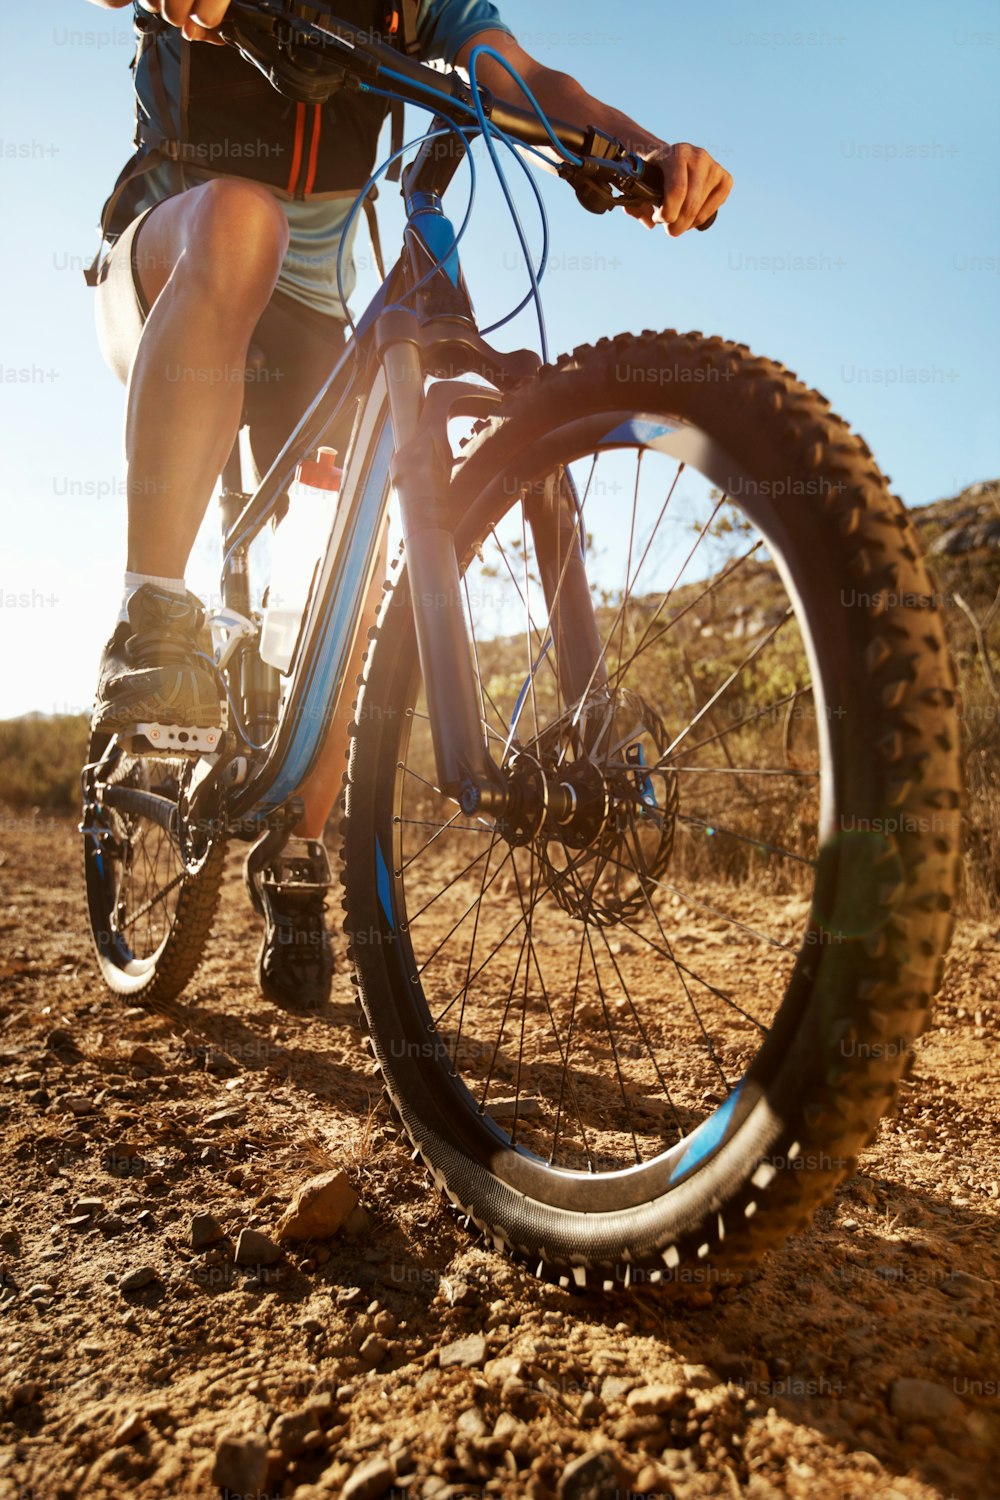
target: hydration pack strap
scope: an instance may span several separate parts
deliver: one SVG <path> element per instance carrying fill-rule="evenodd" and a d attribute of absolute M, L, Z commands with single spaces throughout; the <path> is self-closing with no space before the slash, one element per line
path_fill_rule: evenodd
<path fill-rule="evenodd" d="M 377 188 L 373 187 L 364 199 L 364 210 L 374 257 L 376 265 L 381 281 L 386 281 L 386 274 L 382 252 L 375 202 L 377 195 Z"/>
<path fill-rule="evenodd" d="M 160 164 L 164 157 L 159 150 L 140 145 L 121 173 L 110 196 L 107 201 L 102 212 L 100 241 L 97 252 L 91 264 L 83 271 L 87 287 L 95 288 L 101 280 L 102 253 L 115 212 L 124 193 L 137 179 Z"/>
<path fill-rule="evenodd" d="M 402 46 L 407 55 L 416 56 L 419 52 L 419 43 L 417 37 L 417 20 L 419 8 L 419 0 L 398 0 L 398 5 L 401 23 Z"/>

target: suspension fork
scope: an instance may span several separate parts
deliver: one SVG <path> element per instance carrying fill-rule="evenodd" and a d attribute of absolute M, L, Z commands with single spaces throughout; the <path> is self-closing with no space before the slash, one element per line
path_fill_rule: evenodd
<path fill-rule="evenodd" d="M 469 639 L 449 505 L 452 458 L 446 434 L 420 422 L 425 408 L 425 367 L 419 319 L 400 310 L 384 314 L 376 330 L 376 346 L 386 377 L 395 448 L 391 476 L 398 498 L 419 655 L 441 790 L 472 810 L 489 808 L 502 799 L 502 779 L 487 750 Z"/>
<path fill-rule="evenodd" d="M 608 685 L 608 674 L 585 566 L 582 530 L 583 522 L 568 472 L 562 469 L 534 485 L 524 501 L 525 515 L 532 534 L 554 647 L 562 696 L 567 706 L 577 706 L 582 699 Z"/>

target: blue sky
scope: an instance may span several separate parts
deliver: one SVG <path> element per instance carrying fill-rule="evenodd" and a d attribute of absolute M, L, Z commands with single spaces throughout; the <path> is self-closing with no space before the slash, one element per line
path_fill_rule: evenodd
<path fill-rule="evenodd" d="M 812 0 L 705 0 L 701 3 L 499 0 L 501 11 L 527 48 L 669 140 L 690 140 L 711 149 L 736 178 L 730 204 L 711 233 L 671 241 L 619 215 L 584 215 L 563 183 L 540 178 L 551 222 L 553 265 L 544 289 L 553 350 L 628 328 L 673 327 L 725 334 L 780 360 L 827 395 L 867 440 L 907 503 L 918 506 L 1000 471 L 1000 361 L 997 357 L 1000 10 L 988 0 L 888 0 L 821 5 Z M 93 333 L 93 305 L 80 270 L 92 254 L 100 205 L 130 149 L 129 13 L 103 11 L 82 0 L 49 0 L 44 4 L 5 7 L 0 26 L 5 108 L 0 164 L 7 231 L 3 240 L 4 547 L 0 581 L 1 713 L 79 711 L 89 704 L 99 650 L 116 612 L 124 557 L 120 387 L 102 363 Z M 517 302 L 525 286 L 514 237 L 483 166 L 484 188 L 462 258 L 483 322 Z M 212 531 L 199 542 L 188 577 L 193 586 L 212 586 Z M 383 239 L 391 248 L 401 220 L 390 193 L 383 192 Z M 534 326 L 524 317 L 499 339 L 508 344 L 533 341 Z M 537 244 L 530 197 L 520 184 L 516 190 Z M 363 268 L 356 309 L 374 279 Z"/>

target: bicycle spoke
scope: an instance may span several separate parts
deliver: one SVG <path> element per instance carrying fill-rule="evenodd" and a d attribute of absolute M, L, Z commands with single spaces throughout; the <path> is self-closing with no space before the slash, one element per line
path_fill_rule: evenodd
<path fill-rule="evenodd" d="M 494 829 L 488 849 L 485 851 L 486 861 L 476 905 L 476 916 L 469 944 L 469 952 L 462 1006 L 460 1013 L 454 1052 L 452 1056 L 452 1068 L 454 1073 L 457 1066 L 457 1058 L 465 1012 L 466 998 L 468 994 L 469 979 L 478 931 L 483 896 L 486 889 L 489 866 L 498 836 Z"/>
<path fill-rule="evenodd" d="M 755 776 L 771 776 L 814 780 L 819 779 L 820 772 L 787 768 L 712 766 L 696 766 L 678 765 L 671 762 L 669 768 L 671 774 L 725 775 L 738 777 Z M 661 771 L 662 767 L 645 768 L 651 775 Z"/>
<path fill-rule="evenodd" d="M 429 822 L 423 826 L 435 826 L 437 831 L 411 856 L 401 864 L 401 870 L 405 872 L 442 834 L 452 828 L 458 818 L 463 815 L 460 807 L 456 807 L 455 813 L 445 823 L 438 825 Z M 476 825 L 461 825 L 474 831 L 478 831 Z M 481 830 L 485 833 L 490 832 L 484 824 Z M 402 823 L 403 819 L 396 819 L 397 822 Z M 407 820 L 411 823 L 416 820 Z"/>
<path fill-rule="evenodd" d="M 762 540 L 758 540 L 750 549 L 709 583 L 703 591 L 695 596 L 650 637 L 647 632 L 669 599 L 670 593 L 663 600 L 656 613 L 647 624 L 646 632 L 635 652 L 621 667 L 619 681 L 642 652 L 649 649 L 661 640 L 706 598 L 720 587 L 723 582 L 729 581 L 739 568 L 744 564 L 764 545 Z"/>
<path fill-rule="evenodd" d="M 421 907 L 409 916 L 409 921 L 411 926 L 423 916 L 427 911 L 462 879 L 466 876 L 479 861 L 489 856 L 494 846 L 496 836 L 494 831 L 490 846 L 485 850 L 480 851 L 464 868 L 451 878 Z"/>
<path fill-rule="evenodd" d="M 720 699 L 751 663 L 762 653 L 775 637 L 780 629 L 795 616 L 790 606 L 780 619 L 764 638 L 732 672 L 707 702 L 667 748 L 665 755 L 669 756 Z"/>
<path fill-rule="evenodd" d="M 693 753 L 707 745 L 718 741 L 738 730 L 758 721 L 762 718 L 774 713 L 776 709 L 787 706 L 813 690 L 811 684 L 797 689 L 772 703 L 761 708 L 712 735 L 687 747 L 680 753 L 685 755 Z M 672 762 L 673 769 L 678 769 Z"/>
<path fill-rule="evenodd" d="M 718 500 L 708 519 L 698 533 L 695 541 L 675 577 L 650 620 L 647 624 L 638 645 L 625 663 L 619 664 L 617 675 L 610 686 L 615 689 L 623 678 L 628 669 L 643 649 L 650 629 L 672 597 L 694 555 L 725 502 L 726 496 L 722 495 Z M 679 480 L 681 470 L 677 476 Z"/>
<path fill-rule="evenodd" d="M 674 960 L 672 946 L 664 930 L 658 914 L 655 911 L 644 884 L 642 890 L 648 908 L 654 919 L 667 952 L 675 968 L 690 1006 L 693 1012 L 703 1039 L 728 1096 L 731 1090 L 715 1051 L 714 1044 L 705 1026 L 685 976 Z"/>
<path fill-rule="evenodd" d="M 745 843 L 758 850 L 800 863 L 811 869 L 816 869 L 816 861 L 780 846 L 754 838 L 718 824 L 715 820 L 709 820 L 695 815 L 678 814 L 678 821 L 707 829 L 714 835 L 721 835 Z"/>
<path fill-rule="evenodd" d="M 418 973 L 422 975 L 424 971 L 434 960 L 443 949 L 445 945 L 474 909 L 478 909 L 480 903 L 478 900 L 472 902 L 436 946 L 428 957 L 420 967 Z M 487 890 L 498 877 L 511 855 L 509 850 L 508 854 L 497 868 L 486 887 Z"/>

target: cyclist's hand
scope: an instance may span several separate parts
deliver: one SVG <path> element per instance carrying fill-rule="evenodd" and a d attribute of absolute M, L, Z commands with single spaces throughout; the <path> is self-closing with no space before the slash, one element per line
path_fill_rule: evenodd
<path fill-rule="evenodd" d="M 187 39 L 193 41 L 204 41 L 222 45 L 221 38 L 214 34 L 214 29 L 220 26 L 231 0 L 140 0 L 141 7 L 180 28 Z"/>
<path fill-rule="evenodd" d="M 651 204 L 630 206 L 626 211 L 634 217 L 640 218 L 651 228 L 658 224 L 664 225 L 671 236 L 676 237 L 709 219 L 727 199 L 732 187 L 733 178 L 707 151 L 687 143 L 664 145 L 639 154 L 661 166 L 664 178 L 664 197 L 662 205 L 655 207 Z"/>

